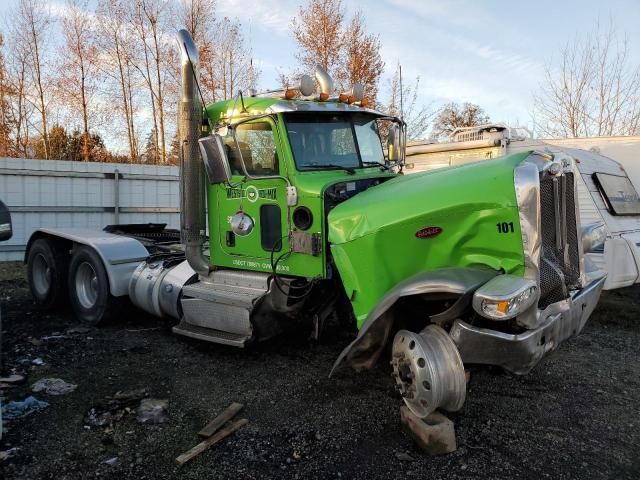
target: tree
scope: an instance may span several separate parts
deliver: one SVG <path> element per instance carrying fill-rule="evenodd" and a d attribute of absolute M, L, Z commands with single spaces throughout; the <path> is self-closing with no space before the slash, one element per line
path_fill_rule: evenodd
<path fill-rule="evenodd" d="M 217 22 L 218 39 L 214 47 L 215 54 L 210 70 L 205 66 L 206 74 L 203 83 L 213 90 L 215 99 L 233 98 L 239 90 L 247 91 L 255 86 L 259 73 L 253 65 L 250 51 L 246 46 L 239 22 L 230 19 L 226 17 Z M 207 84 L 207 78 L 211 83 Z"/>
<path fill-rule="evenodd" d="M 318 63 L 336 80 L 338 89 L 344 92 L 348 91 L 354 83 L 361 83 L 365 88 L 365 97 L 375 103 L 378 91 L 378 81 L 384 67 L 380 52 L 381 44 L 378 36 L 366 33 L 364 17 L 361 11 L 356 12 L 345 27 L 345 11 L 341 0 L 310 0 L 306 7 L 300 7 L 297 18 L 293 19 L 291 25 L 293 37 L 298 46 L 297 58 L 304 70 L 312 73 Z"/>
<path fill-rule="evenodd" d="M 291 27 L 293 36 L 298 45 L 299 50 L 296 56 L 303 67 L 309 71 L 313 71 L 316 64 L 320 64 L 329 74 L 336 78 L 340 64 L 340 53 L 344 45 L 343 22 L 345 12 L 341 0 L 310 0 L 306 8 L 301 6 L 298 13 L 298 17 L 292 20 Z"/>
<path fill-rule="evenodd" d="M 363 84 L 366 97 L 375 101 L 378 93 L 378 80 L 384 68 L 384 63 L 379 52 L 381 45 L 378 35 L 366 34 L 362 12 L 358 11 L 343 34 L 343 42 L 346 53 L 345 64 L 341 66 L 338 79 L 343 90 L 346 90 L 355 83 Z"/>
<path fill-rule="evenodd" d="M 155 0 L 137 0 L 130 3 L 132 10 L 130 14 L 130 20 L 133 25 L 142 49 L 143 66 L 133 64 L 142 76 L 149 91 L 153 121 L 153 131 L 155 135 L 156 148 L 161 163 L 165 163 L 166 158 L 165 131 L 165 119 L 166 115 L 165 106 L 165 77 L 171 69 L 167 61 L 172 58 L 170 54 L 174 44 L 163 43 L 166 18 L 169 13 L 168 8 L 168 3 Z"/>
<path fill-rule="evenodd" d="M 63 54 L 64 64 L 58 80 L 59 89 L 66 101 L 64 105 L 78 112 L 82 122 L 82 161 L 89 161 L 91 144 L 89 123 L 92 98 L 96 89 L 94 65 L 98 54 L 90 18 L 87 12 L 87 5 L 86 0 L 68 0 L 66 14 L 62 21 L 65 48 Z"/>
<path fill-rule="evenodd" d="M 83 161 L 85 142 L 86 137 L 85 137 L 84 133 L 76 129 L 68 137 L 66 159 L 73 161 Z M 102 161 L 109 160 L 104 144 L 104 142 L 99 134 L 93 133 L 89 135 L 89 140 L 88 142 L 91 161 Z"/>
<path fill-rule="evenodd" d="M 450 136 L 456 128 L 476 126 L 488 123 L 490 118 L 479 105 L 467 102 L 461 105 L 452 102 L 445 105 L 438 114 L 435 120 L 433 128 L 432 136 L 441 138 Z"/>
<path fill-rule="evenodd" d="M 28 88 L 24 90 L 25 98 L 39 111 L 41 123 L 40 128 L 44 150 L 44 158 L 50 159 L 48 135 L 48 113 L 49 79 L 46 60 L 47 54 L 46 46 L 51 45 L 48 41 L 48 35 L 53 22 L 48 5 L 43 5 L 37 0 L 21 0 L 15 13 L 12 32 L 15 38 L 15 42 L 23 44 L 26 49 L 26 54 L 24 58 L 26 70 L 29 74 L 31 83 Z M 37 98 L 33 99 L 27 93 L 33 89 Z"/>
<path fill-rule="evenodd" d="M 69 144 L 69 138 L 64 127 L 58 124 L 52 126 L 50 133 L 50 140 L 51 158 L 65 160 L 69 158 L 68 152 Z"/>
<path fill-rule="evenodd" d="M 401 67 L 399 63 L 388 85 L 389 91 L 387 104 L 378 106 L 380 109 L 386 112 L 388 116 L 402 117 L 407 124 L 407 141 L 422 139 L 425 135 L 435 116 L 436 112 L 431 105 L 421 105 L 418 101 L 418 96 L 420 81 L 420 76 L 416 77 L 413 85 L 401 83 Z"/>
<path fill-rule="evenodd" d="M 96 11 L 100 20 L 97 25 L 97 41 L 102 60 L 102 73 L 112 78 L 116 83 L 116 87 L 109 93 L 118 98 L 127 134 L 128 145 L 130 161 L 134 163 L 138 161 L 138 144 L 134 120 L 136 110 L 134 102 L 134 90 L 132 80 L 134 72 L 131 36 L 127 23 L 120 20 L 126 17 L 127 8 L 124 0 L 100 0 Z"/>
<path fill-rule="evenodd" d="M 7 73 L 3 50 L 4 44 L 4 37 L 0 32 L 0 157 L 5 157 L 10 155 L 11 151 L 11 140 L 10 135 L 14 121 L 11 114 L 10 102 L 10 98 L 14 93 L 9 83 Z"/>
<path fill-rule="evenodd" d="M 550 62 L 546 65 L 544 82 L 534 97 L 534 117 L 537 129 L 541 134 L 554 137 L 608 136 L 615 135 L 632 135 L 640 133 L 640 65 L 631 62 L 627 39 L 618 36 L 612 22 L 603 30 L 598 23 L 595 30 L 566 44 L 562 50 L 557 66 Z"/>
<path fill-rule="evenodd" d="M 8 97 L 8 104 L 13 130 L 12 155 L 24 157 L 28 157 L 30 141 L 30 121 L 34 108 L 32 103 L 27 100 L 28 82 L 28 62 L 29 54 L 27 46 L 11 35 L 11 42 L 8 50 L 9 54 L 6 61 L 6 80 L 7 90 L 11 93 Z"/>
<path fill-rule="evenodd" d="M 146 138 L 146 142 L 144 150 L 142 156 L 142 161 L 147 164 L 157 164 L 160 156 L 156 139 L 157 139 L 157 132 L 151 130 Z"/>

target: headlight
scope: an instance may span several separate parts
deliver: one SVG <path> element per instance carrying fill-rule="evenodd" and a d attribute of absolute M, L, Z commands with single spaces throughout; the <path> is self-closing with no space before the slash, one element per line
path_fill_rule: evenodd
<path fill-rule="evenodd" d="M 507 320 L 515 317 L 529 308 L 538 298 L 538 288 L 535 282 L 517 276 L 505 274 L 495 277 L 481 287 L 474 293 L 473 302 L 473 307 L 476 312 L 484 317 L 494 320 Z"/>

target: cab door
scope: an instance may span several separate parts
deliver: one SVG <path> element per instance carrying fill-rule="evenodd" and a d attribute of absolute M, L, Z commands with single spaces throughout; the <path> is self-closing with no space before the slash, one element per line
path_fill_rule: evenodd
<path fill-rule="evenodd" d="M 220 248 L 231 262 L 224 262 L 230 266 L 258 270 L 270 270 L 270 259 L 273 252 L 276 257 L 278 252 L 285 251 L 288 245 L 286 234 L 287 207 L 286 196 L 286 181 L 281 178 L 263 178 L 279 175 L 285 176 L 283 159 L 274 124 L 270 117 L 264 117 L 254 121 L 238 125 L 235 129 L 235 141 L 232 136 L 226 138 L 229 160 L 233 176 L 230 185 L 220 185 L 217 189 L 217 202 L 218 240 Z M 240 219 L 243 223 L 243 229 L 248 231 L 235 232 L 231 223 Z"/>

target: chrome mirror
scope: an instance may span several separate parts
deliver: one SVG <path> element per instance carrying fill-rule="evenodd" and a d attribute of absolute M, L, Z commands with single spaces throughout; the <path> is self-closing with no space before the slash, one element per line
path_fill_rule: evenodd
<path fill-rule="evenodd" d="M 214 184 L 225 183 L 231 181 L 231 171 L 228 158 L 224 144 L 221 136 L 217 134 L 213 134 L 199 139 L 199 144 L 201 155 L 205 168 L 209 183 Z"/>
<path fill-rule="evenodd" d="M 387 139 L 388 159 L 389 162 L 395 162 L 400 159 L 400 155 L 401 141 L 400 134 L 401 134 L 399 125 L 397 123 L 393 123 L 390 127 L 388 133 Z"/>

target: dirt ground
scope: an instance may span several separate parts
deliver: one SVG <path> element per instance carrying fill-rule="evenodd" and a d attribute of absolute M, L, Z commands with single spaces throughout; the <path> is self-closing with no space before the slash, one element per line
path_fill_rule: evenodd
<path fill-rule="evenodd" d="M 395 393 L 388 365 L 381 363 L 375 370 L 357 374 L 344 368 L 334 379 L 326 378 L 335 358 L 354 333 L 332 330 L 321 343 L 298 339 L 282 339 L 247 351 L 190 340 L 170 334 L 171 323 L 141 313 L 132 307 L 114 324 L 80 333 L 64 333 L 77 325 L 71 312 L 49 313 L 40 311 L 32 303 L 21 264 L 0 264 L 0 301 L 2 305 L 2 376 L 17 372 L 28 377 L 21 386 L 3 389 L 3 404 L 29 396 L 31 385 L 40 378 L 57 377 L 78 385 L 76 390 L 64 396 L 33 394 L 51 406 L 24 418 L 6 424 L 0 448 L 3 452 L 16 446 L 15 455 L 2 463 L 2 477 L 28 479 L 134 478 L 139 479 L 192 478 L 363 478 L 447 478 L 527 478 L 531 479 L 640 478 L 640 289 L 633 288 L 605 294 L 585 330 L 542 361 L 529 376 L 515 377 L 491 368 L 474 368 L 464 409 L 448 416 L 455 422 L 459 448 L 455 453 L 438 457 L 425 457 L 399 426 L 400 397 Z M 152 398 L 168 400 L 169 421 L 159 425 L 138 424 L 134 411 L 125 415 L 110 428 L 85 426 L 83 419 L 89 410 L 117 392 L 145 388 Z M 234 400 L 246 405 L 243 414 L 251 423 L 181 468 L 175 464 L 175 458 L 198 442 L 196 432 Z M 41 358 L 45 365 L 32 365 L 34 358 Z M 61 332 L 62 338 L 45 338 Z"/>

